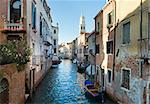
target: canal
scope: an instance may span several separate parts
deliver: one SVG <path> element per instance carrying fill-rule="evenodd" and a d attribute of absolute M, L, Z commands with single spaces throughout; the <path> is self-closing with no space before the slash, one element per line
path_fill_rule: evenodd
<path fill-rule="evenodd" d="M 36 90 L 32 99 L 33 100 L 27 101 L 27 104 L 32 104 L 30 103 L 39 104 L 99 104 L 99 102 L 97 102 L 91 99 L 86 98 L 83 91 L 82 86 L 84 79 L 82 75 L 78 73 L 77 73 L 76 69 L 76 65 L 74 64 L 69 60 L 63 60 L 59 66 L 54 68 L 51 68 Z M 107 103 L 108 103 L 112 102 L 108 100 Z"/>

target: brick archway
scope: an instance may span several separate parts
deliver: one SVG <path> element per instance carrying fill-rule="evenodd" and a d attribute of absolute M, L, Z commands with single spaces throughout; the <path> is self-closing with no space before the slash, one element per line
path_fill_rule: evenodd
<path fill-rule="evenodd" d="M 7 79 L 5 78 L 3 78 L 0 82 L 0 104 L 8 104 L 9 102 L 9 84 Z"/>

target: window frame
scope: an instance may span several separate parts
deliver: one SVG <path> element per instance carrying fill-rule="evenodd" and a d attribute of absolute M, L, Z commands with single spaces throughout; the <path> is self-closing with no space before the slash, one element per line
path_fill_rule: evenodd
<path fill-rule="evenodd" d="M 112 69 L 108 69 L 107 72 L 107 81 L 108 85 L 111 85 L 112 84 Z M 109 83 L 109 76 L 108 71 L 110 71 L 111 73 L 110 79 L 111 77 L 110 81 L 111 80 Z"/>
<path fill-rule="evenodd" d="M 108 55 L 112 55 L 114 50 L 113 51 L 113 46 L 114 42 L 111 38 L 111 40 L 108 40 L 106 43 L 106 52 Z M 112 48 L 110 47 L 111 45 L 109 46 L 110 48 L 109 47 L 110 50 L 108 54 L 108 44 L 109 42 L 113 42 L 112 43 Z"/>
<path fill-rule="evenodd" d="M 95 52 L 96 54 L 100 54 L 100 44 L 97 44 L 95 45 Z M 97 46 L 98 46 L 98 49 L 97 49 Z M 97 50 L 98 50 L 98 51 Z"/>
<path fill-rule="evenodd" d="M 122 24 L 122 45 L 127 45 L 131 44 L 131 23 L 132 22 L 128 21 Z M 125 42 L 124 44 L 124 35 L 125 37 L 124 32 L 124 26 L 128 24 L 128 22 L 130 27 L 129 30 L 130 28 L 129 33 L 129 42 Z"/>
<path fill-rule="evenodd" d="M 114 21 L 114 10 L 111 10 L 107 15 L 107 25 L 113 25 Z"/>
<path fill-rule="evenodd" d="M 54 49 L 54 53 L 57 53 L 57 49 L 55 47 Z"/>
<path fill-rule="evenodd" d="M 31 19 L 32 21 L 32 29 L 36 29 L 36 19 L 37 11 L 36 4 L 33 0 L 31 7 L 32 5 L 32 13 L 31 11 L 32 15 Z"/>
<path fill-rule="evenodd" d="M 131 86 L 131 69 L 126 67 L 122 67 L 121 70 L 121 89 L 125 91 L 130 92 Z M 129 75 L 129 89 L 126 88 L 122 86 L 123 80 L 123 70 L 128 70 L 130 74 Z"/>
<path fill-rule="evenodd" d="M 54 39 L 54 45 L 56 45 L 56 39 Z"/>

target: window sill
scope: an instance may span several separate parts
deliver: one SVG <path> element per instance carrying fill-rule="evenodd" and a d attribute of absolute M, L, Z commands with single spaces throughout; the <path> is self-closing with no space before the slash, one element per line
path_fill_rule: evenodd
<path fill-rule="evenodd" d="M 107 55 L 113 55 L 113 53 L 107 53 Z"/>
<path fill-rule="evenodd" d="M 121 89 L 127 92 L 130 92 L 130 89 L 127 89 L 123 87 L 121 87 Z"/>
<path fill-rule="evenodd" d="M 121 45 L 122 47 L 131 46 L 131 43 L 124 44 L 122 43 Z"/>

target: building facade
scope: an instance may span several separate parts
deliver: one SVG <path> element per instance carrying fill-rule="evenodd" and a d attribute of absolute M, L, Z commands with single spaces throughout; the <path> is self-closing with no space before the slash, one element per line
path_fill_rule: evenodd
<path fill-rule="evenodd" d="M 56 54 L 58 57 L 58 37 L 59 31 L 58 24 L 57 22 L 57 26 L 52 26 L 53 40 L 53 54 Z"/>
<path fill-rule="evenodd" d="M 59 47 L 59 57 L 63 58 L 64 59 L 72 59 L 72 43 L 62 43 Z"/>
<path fill-rule="evenodd" d="M 52 27 L 52 20 L 50 8 L 48 5 L 46 0 L 2 0 L 3 7 L 2 5 L 0 8 L 0 14 L 2 15 L 0 18 L 0 24 L 1 22 L 0 29 L 0 43 L 2 44 L 7 43 L 8 40 L 24 39 L 27 43 L 27 46 L 31 49 L 30 62 L 27 63 L 25 70 L 24 79 L 22 77 L 22 82 L 26 82 L 23 84 L 26 85 L 24 90 L 26 94 L 30 94 L 32 97 L 32 93 L 35 89 L 35 88 L 44 76 L 49 68 L 51 67 L 51 58 L 53 54 L 54 48 L 54 47 L 58 47 L 58 26 L 54 27 L 53 25 Z M 53 45 L 55 39 L 57 40 L 55 46 Z M 56 30 L 56 34 L 55 36 L 54 30 Z M 58 53 L 58 49 L 56 49 L 56 53 Z M 9 102 L 12 103 L 18 103 L 16 102 Z M 27 89 L 30 91 L 25 91 Z M 22 92 L 23 96 L 25 96 L 24 94 L 23 94 Z"/>
<path fill-rule="evenodd" d="M 105 75 L 101 74 L 100 81 L 103 85 L 107 93 L 119 102 L 121 103 L 128 104 L 149 104 L 150 99 L 150 91 L 149 86 L 150 73 L 149 69 L 150 69 L 149 45 L 150 41 L 149 36 L 150 33 L 149 20 L 150 9 L 149 0 L 145 0 L 139 1 L 141 0 L 126 1 L 114 0 L 110 0 L 108 1 L 107 1 L 100 14 L 102 15 L 100 20 L 102 20 L 102 38 L 98 39 L 99 38 L 95 38 L 102 41 L 100 42 L 95 41 L 97 42 L 95 43 L 100 43 L 100 49 L 102 49 L 103 54 L 100 58 L 100 59 L 97 59 L 96 63 L 101 64 L 101 73 L 105 73 L 103 74 Z M 98 27 L 98 20 L 95 23 L 95 29 L 99 28 Z M 98 16 L 96 16 L 95 21 L 97 17 L 98 18 Z M 101 63 L 101 58 L 102 60 L 102 65 Z"/>
<path fill-rule="evenodd" d="M 102 63 L 104 59 L 104 52 L 103 37 L 103 10 L 100 10 L 98 14 L 96 15 L 94 19 L 95 21 L 95 32 L 96 40 L 95 38 L 96 45 L 95 43 L 96 47 L 96 51 L 95 55 L 96 61 L 96 69 L 98 74 L 97 78 L 98 77 L 97 79 L 99 80 L 100 86 L 101 84 L 103 88 L 104 86 L 105 78 L 104 74 L 105 76 L 104 71 L 105 70 L 101 68 Z"/>

